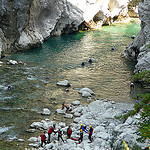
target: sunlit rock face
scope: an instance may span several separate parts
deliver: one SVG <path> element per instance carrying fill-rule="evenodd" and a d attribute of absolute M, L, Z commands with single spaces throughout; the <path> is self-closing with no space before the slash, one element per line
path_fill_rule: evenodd
<path fill-rule="evenodd" d="M 52 36 L 58 36 L 65 33 L 72 33 L 77 32 L 80 25 L 84 22 L 90 23 L 91 21 L 100 22 L 99 25 L 107 24 L 111 23 L 116 20 L 118 16 L 122 16 L 122 18 L 127 17 L 127 6 L 130 0 L 70 0 L 13 0 L 0 0 L 0 56 L 3 56 L 13 51 L 20 51 L 29 49 L 35 47 L 41 46 L 44 40 L 45 40 Z"/>
<path fill-rule="evenodd" d="M 128 46 L 124 52 L 123 51 L 124 56 L 135 60 L 137 59 L 137 65 L 135 67 L 135 72 L 145 70 L 150 70 L 150 10 L 150 4 L 149 0 L 142 0 L 139 5 L 139 10 L 138 8 L 139 13 L 139 17 L 141 21 L 141 29 L 136 39 L 129 45 Z"/>

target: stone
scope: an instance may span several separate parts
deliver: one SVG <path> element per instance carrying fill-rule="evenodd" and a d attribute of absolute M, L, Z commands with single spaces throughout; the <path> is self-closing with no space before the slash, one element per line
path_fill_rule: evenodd
<path fill-rule="evenodd" d="M 72 110 L 72 113 L 76 113 L 75 112 L 81 113 L 83 111 L 84 107 L 80 106 Z"/>
<path fill-rule="evenodd" d="M 9 60 L 8 64 L 13 65 L 18 64 L 18 62 L 14 60 Z"/>
<path fill-rule="evenodd" d="M 80 123 L 78 122 L 82 119 L 78 117 L 76 118 L 75 118 L 73 122 L 76 123 Z"/>
<path fill-rule="evenodd" d="M 110 134 L 109 134 L 105 132 L 99 132 L 97 136 L 100 138 L 102 138 L 104 140 L 108 140 L 110 138 Z"/>
<path fill-rule="evenodd" d="M 65 86 L 66 87 L 70 86 L 70 85 L 69 81 L 65 80 L 63 81 L 61 81 L 57 82 L 57 85 L 61 86 Z"/>
<path fill-rule="evenodd" d="M 88 97 L 92 95 L 88 92 L 84 91 L 82 93 L 82 97 Z"/>
<path fill-rule="evenodd" d="M 87 92 L 91 94 L 95 94 L 94 93 L 91 89 L 87 88 L 82 88 L 79 92 L 81 95 L 83 92 Z"/>
<path fill-rule="evenodd" d="M 66 127 L 66 124 L 62 122 L 61 123 L 60 121 L 59 126 L 63 128 Z"/>
<path fill-rule="evenodd" d="M 149 9 L 150 7 L 150 3 L 146 0 L 142 0 L 144 1 L 140 1 L 138 9 L 139 14 L 139 18 L 141 21 L 141 29 L 137 36 L 132 43 L 129 44 L 123 52 L 123 55 L 127 58 L 131 58 L 129 59 L 136 60 L 137 62 L 136 66 L 135 64 L 135 69 L 134 71 L 135 73 L 138 72 L 145 70 L 150 70 L 150 46 L 149 48 L 150 42 L 149 43 L 150 39 L 150 13 Z"/>
<path fill-rule="evenodd" d="M 36 137 L 32 137 L 27 140 L 32 143 L 37 142 L 37 138 Z"/>
<path fill-rule="evenodd" d="M 36 132 L 36 129 L 27 129 L 26 132 L 32 133 Z"/>
<path fill-rule="evenodd" d="M 22 139 L 18 139 L 18 142 L 24 142 L 26 140 Z"/>
<path fill-rule="evenodd" d="M 76 117 L 80 117 L 81 115 L 81 113 L 75 112 L 74 115 Z"/>
<path fill-rule="evenodd" d="M 38 129 L 43 127 L 41 126 L 44 125 L 40 122 L 34 122 L 29 126 L 32 128 Z"/>
<path fill-rule="evenodd" d="M 131 125 L 133 121 L 132 117 L 128 117 L 125 123 L 125 124 L 130 125 Z"/>
<path fill-rule="evenodd" d="M 105 131 L 105 128 L 102 126 L 98 126 L 94 129 L 94 133 Z"/>
<path fill-rule="evenodd" d="M 70 119 L 74 118 L 73 117 L 73 115 L 71 114 L 67 114 L 66 113 L 65 118 Z"/>
<path fill-rule="evenodd" d="M 44 108 L 41 114 L 44 115 L 50 115 L 51 113 L 51 112 L 48 108 Z"/>
<path fill-rule="evenodd" d="M 55 111 L 59 114 L 66 114 L 66 109 L 61 110 L 63 109 L 58 109 Z"/>
<path fill-rule="evenodd" d="M 74 101 L 73 100 L 72 105 L 76 106 L 80 105 L 80 101 Z"/>

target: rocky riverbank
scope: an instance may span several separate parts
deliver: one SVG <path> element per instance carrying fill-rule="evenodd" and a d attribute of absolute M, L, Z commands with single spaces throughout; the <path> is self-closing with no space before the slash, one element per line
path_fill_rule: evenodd
<path fill-rule="evenodd" d="M 124 103 L 117 103 L 114 101 L 110 101 L 106 99 L 98 99 L 87 105 L 81 105 L 79 101 L 75 101 L 71 103 L 72 110 L 70 114 L 62 114 L 62 117 L 68 117 L 68 119 L 73 119 L 73 123 L 71 123 L 71 127 L 73 132 L 71 137 L 78 139 L 79 135 L 80 124 L 86 125 L 88 130 L 91 124 L 94 130 L 92 137 L 93 142 L 89 144 L 88 134 L 84 132 L 83 142 L 78 145 L 78 142 L 70 139 L 66 139 L 66 132 L 68 128 L 64 122 L 58 122 L 52 121 L 48 119 L 43 120 L 40 122 L 33 122 L 30 126 L 32 129 L 29 130 L 38 130 L 40 135 L 44 131 L 46 131 L 46 137 L 48 137 L 47 132 L 50 126 L 54 124 L 56 125 L 56 130 L 60 127 L 63 132 L 63 139 L 65 140 L 64 144 L 62 141 L 57 142 L 57 134 L 52 134 L 51 138 L 53 142 L 49 144 L 44 145 L 44 147 L 39 147 L 40 143 L 40 137 L 30 137 L 28 140 L 29 144 L 25 148 L 26 150 L 34 148 L 34 149 L 43 150 L 43 149 L 64 150 L 70 149 L 71 150 L 108 150 L 119 148 L 120 149 L 124 149 L 123 141 L 125 141 L 129 148 L 133 148 L 135 146 L 144 149 L 148 147 L 148 141 L 145 141 L 145 143 L 140 143 L 135 140 L 138 138 L 136 132 L 138 129 L 138 125 L 140 114 L 137 114 L 132 117 L 130 117 L 124 122 L 114 118 L 116 116 L 124 114 L 128 111 L 133 110 L 134 104 Z M 24 141 L 23 139 L 19 139 L 19 141 Z M 89 101 L 89 97 L 87 100 Z"/>

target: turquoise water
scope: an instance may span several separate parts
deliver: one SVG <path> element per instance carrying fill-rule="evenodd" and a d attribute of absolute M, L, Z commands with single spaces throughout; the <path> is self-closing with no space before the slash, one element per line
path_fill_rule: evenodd
<path fill-rule="evenodd" d="M 137 93 L 142 93 L 147 92 L 142 89 L 140 85 L 136 85 L 134 93 L 130 93 L 130 87 L 131 77 L 135 63 L 121 57 L 121 54 L 127 45 L 133 41 L 130 37 L 133 35 L 137 35 L 140 29 L 139 20 L 135 20 L 128 23 L 119 24 L 103 27 L 101 31 L 92 31 L 80 32 L 76 34 L 70 34 L 57 37 L 53 37 L 44 43 L 42 47 L 23 52 L 15 53 L 1 60 L 12 59 L 26 63 L 26 65 L 20 64 L 11 66 L 6 64 L 1 67 L 0 74 L 0 116 L 1 145 L 6 147 L 6 144 L 3 140 L 13 139 L 21 137 L 26 138 L 29 136 L 25 131 L 33 121 L 41 120 L 45 118 L 38 113 L 44 108 L 49 108 L 54 112 L 56 108 L 58 108 L 64 100 L 68 103 L 75 100 L 79 100 L 83 103 L 86 103 L 86 99 L 81 97 L 78 93 L 78 89 L 85 87 L 92 89 L 95 93 L 95 98 L 106 98 L 117 101 L 122 101 L 132 103 L 133 101 L 132 97 Z M 70 91 L 66 93 L 66 88 L 56 86 L 57 81 L 68 80 L 71 85 Z M 7 85 L 12 85 L 12 91 L 7 90 Z M 64 121 L 64 119 L 56 116 L 57 121 Z M 88 60 L 91 58 L 94 61 L 89 65 Z M 81 62 L 85 62 L 85 66 L 81 66 Z M 54 105 L 54 101 L 59 104 Z M 55 114 L 50 117 L 51 120 Z M 110 50 L 113 46 L 114 50 Z"/>

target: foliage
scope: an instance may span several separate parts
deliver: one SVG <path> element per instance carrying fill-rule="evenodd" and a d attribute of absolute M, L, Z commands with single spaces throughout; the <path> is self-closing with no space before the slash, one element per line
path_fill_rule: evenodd
<path fill-rule="evenodd" d="M 149 85 L 150 83 L 150 71 L 145 70 L 139 73 L 136 73 L 131 77 L 133 81 L 139 81 L 143 80 L 143 81 L 148 83 Z"/>
<path fill-rule="evenodd" d="M 111 149 L 112 150 L 119 150 L 123 149 L 122 142 L 122 141 L 117 142 L 117 139 L 119 138 L 117 138 L 120 133 L 117 131 L 112 131 L 112 134 L 109 142 Z"/>
<path fill-rule="evenodd" d="M 138 131 L 138 135 L 142 136 L 137 140 L 142 141 L 144 141 L 146 139 L 150 139 L 150 93 L 144 95 L 140 95 L 140 99 L 142 99 L 138 102 L 140 103 L 135 104 L 135 110 L 136 112 L 140 112 L 141 118 L 140 117 L 141 122 L 139 124 L 140 126 Z"/>
<path fill-rule="evenodd" d="M 136 95 L 138 96 L 138 100 L 136 102 L 134 106 L 134 110 L 128 111 L 126 114 L 118 116 L 115 118 L 123 120 L 124 123 L 128 117 L 131 116 L 132 116 L 137 113 L 140 113 L 141 116 L 139 124 L 139 128 L 137 134 L 141 136 L 140 137 L 138 140 L 142 142 L 147 139 L 150 139 L 150 93 L 143 95 Z"/>

